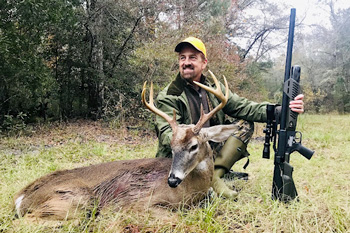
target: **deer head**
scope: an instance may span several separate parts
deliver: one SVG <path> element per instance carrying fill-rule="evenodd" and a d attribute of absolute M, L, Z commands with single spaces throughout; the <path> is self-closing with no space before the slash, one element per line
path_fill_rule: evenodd
<path fill-rule="evenodd" d="M 196 125 L 190 124 L 192 125 L 177 124 L 176 119 L 176 113 L 174 108 L 173 113 L 173 118 L 155 107 L 153 100 L 153 84 L 151 83 L 149 103 L 147 103 L 145 95 L 147 82 L 144 83 L 142 94 L 142 100 L 148 109 L 165 119 L 169 124 L 172 129 L 172 136 L 171 145 L 173 161 L 168 178 L 168 183 L 170 187 L 177 187 L 187 175 L 197 167 L 200 169 L 205 169 L 205 162 L 200 167 L 199 164 L 206 158 L 212 160 L 212 152 L 208 143 L 209 140 L 216 141 L 221 141 L 229 137 L 225 133 L 225 131 L 222 126 L 218 127 L 202 128 L 206 121 L 207 121 L 217 112 L 224 107 L 228 100 L 228 93 L 229 91 L 227 82 L 225 76 L 224 79 L 226 92 L 223 94 L 218 81 L 214 74 L 210 70 L 209 72 L 213 79 L 216 86 L 216 90 L 195 81 L 195 84 L 216 96 L 221 102 L 218 106 L 208 113 L 204 114 L 203 108 L 201 105 L 201 116 Z"/>

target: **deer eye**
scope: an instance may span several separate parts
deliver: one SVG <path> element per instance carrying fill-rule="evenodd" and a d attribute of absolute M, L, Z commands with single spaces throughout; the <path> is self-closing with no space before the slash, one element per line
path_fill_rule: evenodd
<path fill-rule="evenodd" d="M 192 145 L 190 149 L 190 151 L 193 151 L 197 149 L 198 148 L 198 144 L 194 144 L 196 145 Z"/>

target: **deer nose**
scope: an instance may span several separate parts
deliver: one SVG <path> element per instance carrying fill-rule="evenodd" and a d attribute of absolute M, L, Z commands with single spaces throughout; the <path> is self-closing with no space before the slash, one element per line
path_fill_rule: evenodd
<path fill-rule="evenodd" d="M 182 181 L 181 179 L 177 177 L 173 174 L 170 174 L 168 178 L 168 185 L 173 188 L 176 188 Z"/>

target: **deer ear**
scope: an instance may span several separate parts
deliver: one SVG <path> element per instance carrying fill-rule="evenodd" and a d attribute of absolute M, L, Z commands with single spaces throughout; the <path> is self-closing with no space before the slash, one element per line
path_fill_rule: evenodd
<path fill-rule="evenodd" d="M 238 130 L 238 127 L 234 125 L 216 125 L 218 126 L 214 126 L 206 128 L 202 128 L 199 134 L 201 134 L 200 135 L 204 141 L 208 141 L 219 142 L 225 141 L 228 137 Z"/>

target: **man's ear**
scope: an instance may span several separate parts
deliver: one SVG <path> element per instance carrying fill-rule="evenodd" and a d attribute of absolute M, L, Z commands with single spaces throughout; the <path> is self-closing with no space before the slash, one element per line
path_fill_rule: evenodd
<path fill-rule="evenodd" d="M 239 130 L 239 127 L 235 125 L 216 125 L 218 126 L 214 126 L 206 128 L 202 128 L 199 133 L 200 137 L 205 141 L 221 142 L 224 141 L 235 132 Z"/>
<path fill-rule="evenodd" d="M 202 70 L 203 70 L 207 67 L 207 63 L 208 63 L 206 58 L 205 57 L 203 61 Z"/>

